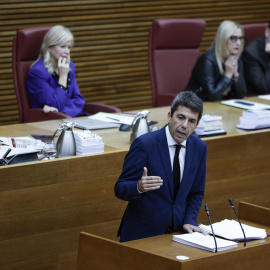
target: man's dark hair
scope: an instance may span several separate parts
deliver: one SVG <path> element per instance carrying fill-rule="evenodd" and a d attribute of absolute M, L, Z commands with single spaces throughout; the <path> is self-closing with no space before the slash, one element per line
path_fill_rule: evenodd
<path fill-rule="evenodd" d="M 178 108 L 179 105 L 189 108 L 191 111 L 200 113 L 199 114 L 198 118 L 198 122 L 201 118 L 203 113 L 203 102 L 194 92 L 190 91 L 183 91 L 176 96 L 171 105 L 171 117 L 172 117 L 174 113 Z"/>
<path fill-rule="evenodd" d="M 268 27 L 270 30 L 270 23 L 269 21 Z"/>

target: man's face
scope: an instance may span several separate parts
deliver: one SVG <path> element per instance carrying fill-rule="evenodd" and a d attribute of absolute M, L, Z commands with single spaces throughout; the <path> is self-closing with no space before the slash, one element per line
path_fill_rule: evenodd
<path fill-rule="evenodd" d="M 172 116 L 170 112 L 168 114 L 168 125 L 171 135 L 178 144 L 182 143 L 185 140 L 194 132 L 199 122 L 198 121 L 199 112 L 194 112 L 188 108 L 183 106 L 179 105 L 177 109 Z"/>

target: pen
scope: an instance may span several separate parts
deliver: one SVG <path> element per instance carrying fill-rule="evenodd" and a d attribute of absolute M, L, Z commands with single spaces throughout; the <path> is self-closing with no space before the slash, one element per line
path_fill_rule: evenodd
<path fill-rule="evenodd" d="M 116 121 L 121 121 L 119 119 L 115 119 L 110 117 L 105 117 L 108 119 Z"/>
<path fill-rule="evenodd" d="M 248 102 L 242 101 L 235 101 L 235 103 L 238 103 L 244 105 L 250 106 L 254 106 L 254 104 Z"/>

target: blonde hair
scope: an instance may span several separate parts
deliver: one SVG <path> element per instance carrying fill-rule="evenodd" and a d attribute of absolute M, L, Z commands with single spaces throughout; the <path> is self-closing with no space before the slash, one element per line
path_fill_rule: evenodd
<path fill-rule="evenodd" d="M 224 75 L 223 60 L 224 59 L 225 59 L 229 56 L 229 52 L 227 46 L 230 36 L 232 36 L 236 30 L 240 29 L 241 30 L 241 34 L 243 37 L 244 33 L 244 32 L 240 24 L 234 22 L 229 20 L 224 20 L 220 25 L 217 31 L 214 41 L 212 45 L 215 49 L 215 54 L 217 61 L 219 69 L 221 75 Z M 241 45 L 237 55 L 238 56 L 242 53 L 244 45 L 244 42 L 241 42 Z"/>
<path fill-rule="evenodd" d="M 74 42 L 74 37 L 70 30 L 67 28 L 61 25 L 56 25 L 49 29 L 49 30 L 44 37 L 41 47 L 40 53 L 38 58 L 31 66 L 31 67 L 42 58 L 44 63 L 44 65 L 50 74 L 54 74 L 54 69 L 52 65 L 51 58 L 48 48 L 49 49 L 50 46 L 58 45 L 62 45 L 70 41 L 71 41 L 71 46 L 73 46 Z"/>

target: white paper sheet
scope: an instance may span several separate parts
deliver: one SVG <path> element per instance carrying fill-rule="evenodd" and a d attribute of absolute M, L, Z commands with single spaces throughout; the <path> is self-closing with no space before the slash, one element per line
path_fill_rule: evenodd
<path fill-rule="evenodd" d="M 259 95 L 258 98 L 265 99 L 266 100 L 270 100 L 270 94 L 266 94 L 268 95 Z"/>
<path fill-rule="evenodd" d="M 115 114 L 100 112 L 99 113 L 89 116 L 89 119 L 94 119 L 103 121 L 108 122 L 122 124 L 126 124 L 131 125 L 134 118 L 134 116 L 127 116 L 123 115 Z"/>
<path fill-rule="evenodd" d="M 235 107 L 243 109 L 251 110 L 250 109 L 254 110 L 263 109 L 270 109 L 270 105 L 249 101 L 238 99 L 233 99 L 229 100 L 221 101 L 221 104 Z"/>

